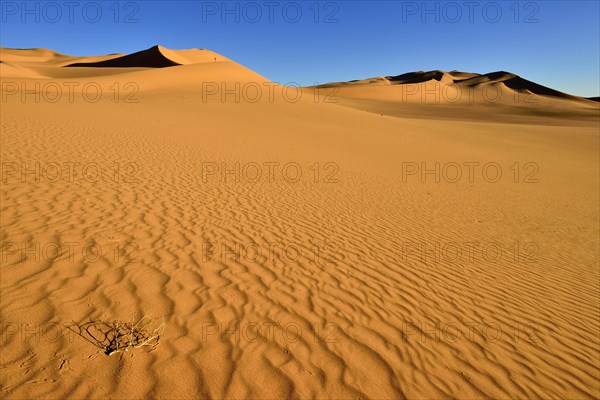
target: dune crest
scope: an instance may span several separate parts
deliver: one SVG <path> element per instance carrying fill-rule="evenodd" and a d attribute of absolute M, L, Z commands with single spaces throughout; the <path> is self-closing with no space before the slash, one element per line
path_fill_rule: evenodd
<path fill-rule="evenodd" d="M 159 45 L 156 45 L 148 49 L 120 57 L 98 62 L 81 62 L 65 65 L 68 67 L 89 67 L 112 68 L 162 68 L 176 66 L 221 61 L 226 61 L 227 59 L 211 51 L 202 49 L 176 50 L 171 50 Z"/>
<path fill-rule="evenodd" d="M 53 58 L 60 57 L 67 57 L 66 55 L 50 49 L 42 48 L 18 49 L 14 48 L 0 47 L 0 59 L 3 61 L 11 61 L 15 62 L 22 61 L 47 61 Z"/>

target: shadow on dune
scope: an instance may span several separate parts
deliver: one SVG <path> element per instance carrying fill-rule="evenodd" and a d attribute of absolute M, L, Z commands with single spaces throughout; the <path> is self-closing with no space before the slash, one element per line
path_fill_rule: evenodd
<path fill-rule="evenodd" d="M 158 46 L 154 46 L 148 49 L 120 57 L 108 60 L 98 62 L 82 63 L 77 63 L 66 65 L 66 67 L 89 67 L 112 68 L 138 68 L 142 67 L 149 68 L 162 68 L 176 66 L 181 64 L 172 60 L 163 54 Z"/>

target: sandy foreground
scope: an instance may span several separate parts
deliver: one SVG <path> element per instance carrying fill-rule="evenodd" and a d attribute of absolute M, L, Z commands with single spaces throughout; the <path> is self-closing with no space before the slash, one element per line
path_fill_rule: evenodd
<path fill-rule="evenodd" d="M 508 75 L 477 76 L 452 72 L 407 82 L 384 78 L 300 89 L 278 85 L 220 55 L 204 50 L 175 51 L 157 47 L 130 56 L 72 57 L 42 49 L 24 50 L 1 49 L 1 200 L 0 397 L 5 399 L 126 398 L 226 398 L 437 399 L 441 398 L 574 399 L 600 398 L 599 155 L 599 105 L 589 100 L 542 92 Z M 437 84 L 449 84 L 460 75 L 475 95 L 454 101 L 419 95 Z M 480 93 L 487 87 L 504 95 L 496 102 Z"/>

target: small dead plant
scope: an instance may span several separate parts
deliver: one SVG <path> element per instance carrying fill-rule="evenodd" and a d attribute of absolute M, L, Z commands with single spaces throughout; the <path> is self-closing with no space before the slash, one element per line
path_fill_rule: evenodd
<path fill-rule="evenodd" d="M 69 328 L 78 335 L 104 351 L 106 355 L 111 355 L 117 353 L 128 351 L 131 349 L 147 346 L 154 348 L 158 345 L 165 328 L 164 318 L 159 323 L 153 318 L 146 315 L 136 322 L 133 318 L 131 322 L 115 321 L 109 323 L 104 321 L 96 321 L 80 324 L 74 323 Z"/>

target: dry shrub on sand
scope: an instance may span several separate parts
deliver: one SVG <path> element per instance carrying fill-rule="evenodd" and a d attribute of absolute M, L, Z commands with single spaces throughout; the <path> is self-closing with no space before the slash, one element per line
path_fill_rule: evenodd
<path fill-rule="evenodd" d="M 149 316 L 146 315 L 136 322 L 133 318 L 131 322 L 116 321 L 110 322 L 100 321 L 96 321 L 80 324 L 75 323 L 69 328 L 75 333 L 104 351 L 106 355 L 109 355 L 145 346 L 156 347 L 159 343 L 165 328 L 164 318 L 160 322 Z"/>

